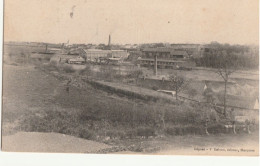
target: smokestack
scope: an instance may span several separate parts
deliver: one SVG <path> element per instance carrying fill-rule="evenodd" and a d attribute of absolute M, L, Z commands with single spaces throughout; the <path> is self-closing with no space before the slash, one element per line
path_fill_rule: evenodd
<path fill-rule="evenodd" d="M 111 37 L 109 33 L 109 38 L 108 45 L 110 48 L 111 41 Z"/>

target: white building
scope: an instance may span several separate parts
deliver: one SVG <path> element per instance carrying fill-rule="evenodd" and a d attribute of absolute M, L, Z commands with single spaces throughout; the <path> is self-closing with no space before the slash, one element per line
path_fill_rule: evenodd
<path fill-rule="evenodd" d="M 93 49 L 83 49 L 84 53 L 83 53 L 86 58 L 86 62 L 87 61 L 97 62 L 99 60 L 97 59 L 104 58 L 115 58 L 126 59 L 128 57 L 128 53 L 126 51 L 122 50 L 109 50 Z"/>

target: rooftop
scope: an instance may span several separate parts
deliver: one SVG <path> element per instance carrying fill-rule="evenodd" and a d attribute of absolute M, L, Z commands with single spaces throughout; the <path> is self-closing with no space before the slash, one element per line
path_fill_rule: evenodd
<path fill-rule="evenodd" d="M 186 61 L 175 60 L 161 59 L 157 59 L 158 62 L 184 62 Z M 146 58 L 142 58 L 137 60 L 146 61 L 154 61 L 154 59 L 150 58 L 151 59 Z"/>
<path fill-rule="evenodd" d="M 172 55 L 188 55 L 186 51 L 178 50 L 175 49 L 171 47 L 160 47 L 156 48 L 145 48 L 144 47 L 143 52 L 154 52 L 165 53 L 167 52 L 171 54 Z"/>

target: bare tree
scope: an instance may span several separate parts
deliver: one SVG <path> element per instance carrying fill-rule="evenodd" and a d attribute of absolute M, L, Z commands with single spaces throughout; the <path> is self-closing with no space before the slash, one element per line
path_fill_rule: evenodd
<path fill-rule="evenodd" d="M 178 93 L 180 92 L 187 87 L 188 83 L 188 81 L 184 79 L 184 77 L 179 76 L 176 74 L 174 75 L 170 75 L 169 79 L 171 83 L 171 87 L 174 89 L 175 93 L 176 100 L 178 100 Z"/>
<path fill-rule="evenodd" d="M 131 77 L 135 79 L 136 85 L 138 83 L 138 79 L 143 75 L 143 71 L 141 70 L 134 70 L 136 71 L 131 71 L 129 75 Z"/>
<path fill-rule="evenodd" d="M 159 103 L 153 106 L 154 111 L 155 115 L 155 121 L 156 125 L 163 129 L 164 131 L 166 127 L 165 120 L 165 109 L 163 108 L 164 106 L 167 107 L 169 106 L 164 104 L 166 103 L 162 103 L 160 100 Z"/>
<path fill-rule="evenodd" d="M 209 135 L 208 129 L 208 125 L 212 122 L 211 116 L 212 112 L 211 113 L 210 106 L 208 104 L 200 103 L 199 102 L 196 106 L 196 108 L 199 110 L 197 110 L 199 114 L 198 115 L 199 117 L 197 122 L 200 122 L 198 123 L 203 124 L 204 129 L 204 133 L 207 135 Z"/>
<path fill-rule="evenodd" d="M 223 101 L 224 111 L 223 113 L 226 118 L 227 113 L 226 112 L 226 106 L 227 100 L 226 102 L 227 86 L 228 82 L 231 74 L 235 72 L 236 70 L 236 63 L 234 59 L 232 59 L 232 55 L 227 53 L 226 51 L 221 51 L 223 52 L 220 52 L 218 56 L 219 56 L 218 61 L 217 70 L 215 72 L 223 79 L 224 83 L 224 92 Z"/>

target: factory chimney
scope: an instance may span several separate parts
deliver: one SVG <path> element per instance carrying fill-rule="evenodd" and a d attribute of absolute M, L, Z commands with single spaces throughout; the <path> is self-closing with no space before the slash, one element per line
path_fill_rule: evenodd
<path fill-rule="evenodd" d="M 109 33 L 108 47 L 110 47 L 111 41 L 111 37 Z"/>

